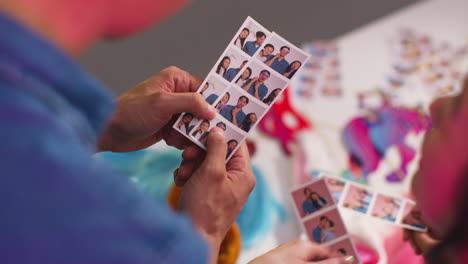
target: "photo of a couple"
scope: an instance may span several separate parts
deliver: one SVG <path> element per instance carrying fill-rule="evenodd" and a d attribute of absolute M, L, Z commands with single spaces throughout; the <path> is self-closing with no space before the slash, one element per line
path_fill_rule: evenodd
<path fill-rule="evenodd" d="M 303 192 L 305 198 L 302 204 L 302 208 L 304 215 L 307 215 L 315 212 L 319 210 L 327 205 L 327 199 L 321 196 L 310 188 L 306 187 Z"/>
<path fill-rule="evenodd" d="M 291 192 L 292 197 L 298 214 L 300 218 L 316 213 L 335 204 L 334 200 L 331 193 L 328 188 L 324 178 L 323 178 L 304 185 L 298 188 Z"/>
<path fill-rule="evenodd" d="M 319 223 L 312 231 L 312 236 L 315 242 L 320 243 L 322 243 L 330 241 L 334 239 L 335 237 L 335 226 L 334 221 L 333 221 L 326 216 L 322 216 Z"/>
<path fill-rule="evenodd" d="M 310 240 L 315 242 L 321 244 L 327 243 L 343 236 L 347 234 L 345 226 L 340 216 L 337 207 L 328 209 L 323 213 L 317 214 L 319 215 L 309 217 L 308 219 L 304 220 L 303 224 L 307 234 Z"/>

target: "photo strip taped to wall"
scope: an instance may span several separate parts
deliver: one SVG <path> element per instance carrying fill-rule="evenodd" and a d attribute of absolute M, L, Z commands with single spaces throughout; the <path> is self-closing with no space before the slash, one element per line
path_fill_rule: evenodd
<path fill-rule="evenodd" d="M 203 95 L 206 101 L 216 109 L 217 113 L 216 118 L 212 120 L 201 120 L 189 113 L 182 113 L 172 127 L 206 151 L 207 136 L 213 127 L 218 126 L 224 130 L 228 149 L 226 158 L 227 162 L 252 130 L 256 126 L 287 87 L 296 74 L 309 59 L 310 55 L 284 39 L 275 32 L 271 32 L 250 17 L 247 18 L 233 38 L 201 85 L 197 92 Z"/>

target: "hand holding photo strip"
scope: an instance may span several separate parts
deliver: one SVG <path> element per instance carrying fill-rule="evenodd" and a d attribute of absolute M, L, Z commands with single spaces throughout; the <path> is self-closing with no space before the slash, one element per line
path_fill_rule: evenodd
<path fill-rule="evenodd" d="M 320 179 L 324 178 L 327 185 L 330 190 L 336 190 L 336 193 L 332 191 L 333 196 L 336 200 L 337 205 L 354 211 L 364 215 L 383 220 L 389 223 L 397 225 L 404 228 L 422 232 L 427 232 L 427 228 L 421 218 L 421 213 L 415 207 L 415 202 L 411 200 L 390 195 L 374 191 L 367 187 L 341 178 L 324 173 L 322 173 L 316 178 Z"/>
<path fill-rule="evenodd" d="M 221 122 L 225 128 L 225 135 L 228 148 L 226 163 L 251 131 L 255 127 L 289 84 L 291 80 L 302 67 L 310 56 L 275 33 L 269 31 L 250 17 L 248 17 L 239 29 L 198 90 L 209 104 L 215 107 L 218 113 L 214 120 L 201 120 L 188 113 L 182 113 L 172 127 L 206 151 L 206 137 L 212 127 Z"/>
<path fill-rule="evenodd" d="M 311 181 L 296 188 L 290 192 L 292 202 L 301 225 L 309 240 L 321 245 L 327 247 L 333 252 L 335 257 L 354 256 L 355 263 L 361 263 L 355 247 L 348 233 L 335 201 L 334 196 L 327 184 L 327 178 L 320 178 Z"/>

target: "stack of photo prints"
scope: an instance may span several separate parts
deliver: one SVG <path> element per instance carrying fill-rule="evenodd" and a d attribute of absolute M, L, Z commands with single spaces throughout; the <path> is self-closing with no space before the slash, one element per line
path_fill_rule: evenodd
<path fill-rule="evenodd" d="M 358 213 L 397 225 L 404 228 L 422 232 L 427 232 L 427 227 L 423 222 L 421 216 L 421 212 L 415 208 L 415 202 L 410 200 L 374 191 L 367 187 L 344 179 L 327 174 L 321 173 L 317 178 L 291 191 L 291 196 L 297 215 L 306 234 L 310 240 L 330 248 L 337 256 L 352 255 L 358 259 L 355 247 L 348 233 L 338 210 L 338 206 L 340 206 Z"/>
<path fill-rule="evenodd" d="M 224 130 L 228 148 L 226 159 L 228 161 L 249 133 L 267 112 L 274 102 L 290 83 L 290 81 L 307 61 L 310 56 L 275 33 L 269 31 L 250 17 L 248 17 L 203 82 L 198 91 L 208 103 L 215 107 L 218 113 L 215 119 L 210 121 L 198 119 L 192 113 L 182 113 L 173 127 L 202 148 L 206 150 L 207 136 L 212 128 L 216 126 Z"/>

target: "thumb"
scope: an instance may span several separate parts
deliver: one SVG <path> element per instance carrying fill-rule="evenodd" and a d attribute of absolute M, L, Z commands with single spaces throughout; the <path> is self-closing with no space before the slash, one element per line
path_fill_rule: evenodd
<path fill-rule="evenodd" d="M 225 176 L 226 168 L 226 161 L 225 163 L 227 152 L 227 144 L 224 136 L 224 132 L 221 128 L 215 127 L 211 129 L 207 139 L 207 153 L 203 162 L 200 168 L 204 171 L 211 172 L 216 175 Z"/>
<path fill-rule="evenodd" d="M 346 257 L 332 258 L 317 262 L 308 262 L 311 264 L 351 264 L 358 263 L 356 259 L 352 256 L 348 256 Z"/>
<path fill-rule="evenodd" d="M 171 116 L 177 113 L 188 112 L 193 114 L 198 117 L 202 119 L 206 119 L 211 120 L 216 116 L 216 112 L 214 108 L 209 104 L 205 100 L 201 94 L 191 92 L 187 93 L 176 93 L 162 92 L 156 95 L 156 103 L 162 114 L 167 116 Z"/>

